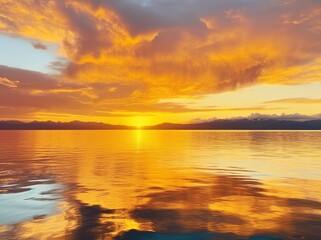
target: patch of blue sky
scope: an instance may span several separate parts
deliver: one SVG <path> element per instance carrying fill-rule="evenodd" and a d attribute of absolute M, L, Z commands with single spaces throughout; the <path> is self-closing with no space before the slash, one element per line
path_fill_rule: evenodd
<path fill-rule="evenodd" d="M 30 39 L 26 39 L 15 37 L 8 36 L 0 34 L 0 65 L 24 69 L 34 71 L 45 73 L 55 73 L 55 70 L 50 67 L 50 63 L 61 60 L 62 57 L 58 55 L 58 45 L 45 43 L 46 49 L 38 49 L 33 46 L 33 43 L 40 43 Z"/>

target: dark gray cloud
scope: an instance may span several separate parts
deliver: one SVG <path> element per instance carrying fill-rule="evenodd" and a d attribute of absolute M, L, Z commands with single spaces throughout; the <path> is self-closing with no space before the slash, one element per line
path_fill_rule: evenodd
<path fill-rule="evenodd" d="M 95 0 L 89 1 L 95 8 L 102 7 L 111 8 L 120 15 L 125 22 L 129 29 L 134 34 L 138 34 L 146 32 L 171 28 L 185 28 L 206 30 L 206 28 L 203 22 L 200 21 L 200 17 L 211 15 L 219 15 L 232 8 L 241 8 L 249 6 L 250 4 L 254 5 L 258 4 L 254 1 L 242 0 L 230 0 L 224 1 L 202 0 L 188 0 L 190 1 L 182 0 L 121 0 L 117 1 L 109 0 Z"/>
<path fill-rule="evenodd" d="M 43 50 L 47 50 L 47 46 L 44 44 L 40 42 L 33 42 L 32 45 L 35 49 Z"/>
<path fill-rule="evenodd" d="M 54 61 L 49 64 L 49 68 L 54 70 L 58 72 L 58 73 L 62 72 L 67 68 L 68 64 L 69 64 L 67 60 L 63 59 L 58 60 Z"/>
<path fill-rule="evenodd" d="M 97 28 L 96 21 L 92 16 L 87 13 L 80 10 L 75 9 L 73 6 L 65 4 L 63 1 L 58 1 L 57 4 L 58 9 L 63 15 L 72 31 L 74 31 L 77 35 L 77 39 L 76 46 L 72 43 L 68 41 L 68 39 L 65 40 L 65 46 L 71 53 L 74 49 L 78 50 L 77 54 L 82 55 L 90 53 L 95 56 L 99 56 L 99 49 L 97 49 L 97 43 L 99 46 L 99 33 Z"/>

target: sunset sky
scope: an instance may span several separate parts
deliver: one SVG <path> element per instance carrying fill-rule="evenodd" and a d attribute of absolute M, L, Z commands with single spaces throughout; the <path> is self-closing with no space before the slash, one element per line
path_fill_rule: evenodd
<path fill-rule="evenodd" d="M 0 119 L 69 121 L 73 120 L 90 121 L 132 125 L 149 125 L 164 122 L 189 122 L 199 119 L 226 118 L 258 114 L 288 114 L 315 115 L 321 113 L 321 0 L 315 0 L 77 0 L 0 0 Z"/>

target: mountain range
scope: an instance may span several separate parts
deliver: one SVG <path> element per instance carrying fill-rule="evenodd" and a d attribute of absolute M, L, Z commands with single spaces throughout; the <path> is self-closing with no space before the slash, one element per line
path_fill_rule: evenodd
<path fill-rule="evenodd" d="M 141 127 L 141 129 L 160 130 L 321 130 L 321 120 L 296 121 L 286 120 L 264 119 L 245 119 L 230 119 L 214 120 L 205 122 L 185 124 L 167 123 L 163 123 L 158 125 Z M 77 121 L 65 122 L 43 121 L 34 121 L 30 122 L 16 121 L 0 121 L 0 130 L 124 130 L 137 129 L 137 127 L 121 125 L 114 125 L 96 122 L 85 122 Z"/>

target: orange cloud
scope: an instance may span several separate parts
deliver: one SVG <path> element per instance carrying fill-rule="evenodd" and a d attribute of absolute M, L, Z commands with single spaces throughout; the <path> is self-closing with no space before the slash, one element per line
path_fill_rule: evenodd
<path fill-rule="evenodd" d="M 72 0 L 58 1 L 53 0 L 17 1 L 0 0 L 1 7 L 0 16 L 0 33 L 32 40 L 43 50 L 43 43 L 56 43 L 60 48 L 60 54 L 69 60 L 65 63 L 53 62 L 53 68 L 59 71 L 59 84 L 74 82 L 82 87 L 80 91 L 77 86 L 74 93 L 50 90 L 50 94 L 61 94 L 63 101 L 76 102 L 75 108 L 87 109 L 87 104 L 95 103 L 102 110 L 116 111 L 117 108 L 132 111 L 131 106 L 150 111 L 167 111 L 169 107 L 159 104 L 161 99 L 183 97 L 187 98 L 238 89 L 246 86 L 265 83 L 270 84 L 299 84 L 320 81 L 321 73 L 320 61 L 321 49 L 320 41 L 321 27 L 321 3 L 316 0 L 308 0 L 303 2 L 299 0 L 275 2 L 267 0 L 263 1 L 233 0 L 229 1 L 195 0 L 190 1 L 180 0 L 148 1 L 130 0 L 88 0 L 76 1 Z M 14 77 L 8 81 L 16 81 Z M 39 96 L 39 91 L 33 94 Z"/>

